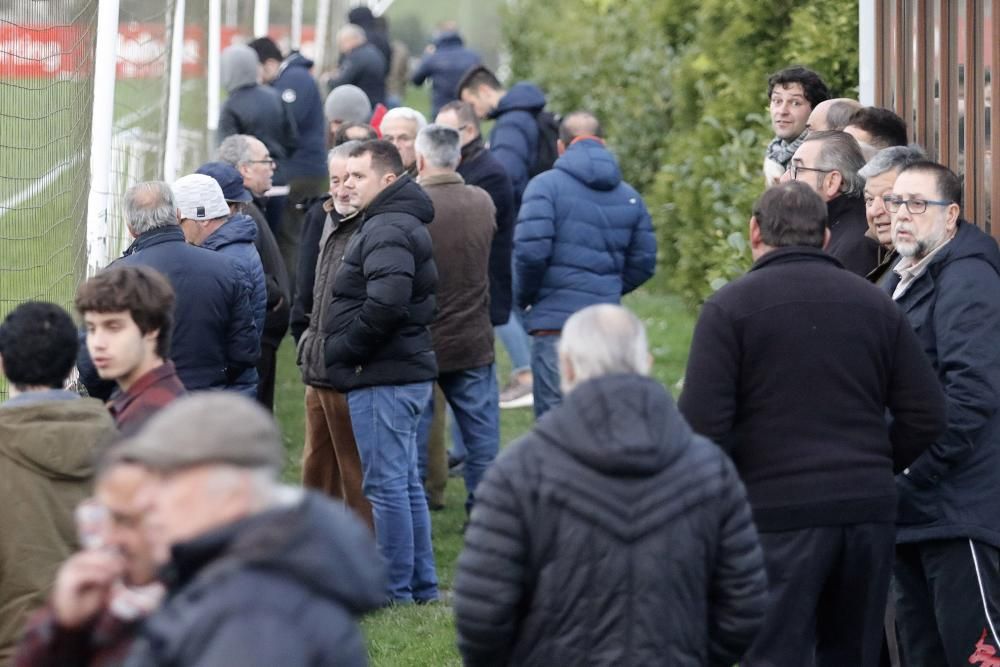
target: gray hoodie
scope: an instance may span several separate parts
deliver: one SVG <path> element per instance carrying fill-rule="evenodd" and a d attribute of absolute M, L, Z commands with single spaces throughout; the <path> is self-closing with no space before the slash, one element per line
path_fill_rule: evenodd
<path fill-rule="evenodd" d="M 259 60 L 255 50 L 245 45 L 234 45 L 225 49 L 221 54 L 220 63 L 221 82 L 226 91 L 231 94 L 237 89 L 258 84 L 259 70 Z"/>

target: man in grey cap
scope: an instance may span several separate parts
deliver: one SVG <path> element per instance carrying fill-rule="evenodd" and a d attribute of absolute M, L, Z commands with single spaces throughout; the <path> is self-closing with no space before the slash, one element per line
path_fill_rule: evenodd
<path fill-rule="evenodd" d="M 261 354 L 257 364 L 259 378 L 257 398 L 268 410 L 273 410 L 276 369 L 276 352 L 289 326 L 290 303 L 289 282 L 288 274 L 276 240 L 266 221 L 253 204 L 252 194 L 245 186 L 244 178 L 236 166 L 224 161 L 204 163 L 195 173 L 209 175 L 218 182 L 228 205 L 231 216 L 245 214 L 254 221 L 257 233 L 254 245 L 262 264 L 266 288 L 266 310 L 261 339 Z M 242 137 L 260 143 L 255 138 L 235 135 L 226 140 Z"/>
<path fill-rule="evenodd" d="M 168 595 L 167 603 L 147 621 L 126 664 L 130 667 L 214 665 L 240 665 L 245 667 L 327 665 L 366 666 L 366 648 L 356 617 L 381 605 L 385 578 L 369 531 L 345 508 L 314 493 L 280 485 L 277 480 L 284 458 L 280 432 L 272 417 L 254 402 L 235 394 L 203 393 L 182 398 L 155 416 L 137 436 L 123 443 L 115 458 L 143 466 L 154 473 L 147 524 L 156 556 L 163 562 Z"/>
<path fill-rule="evenodd" d="M 329 136 L 332 137 L 342 125 L 353 123 L 366 123 L 370 120 L 372 113 L 372 105 L 367 96 L 359 87 L 351 84 L 346 84 L 335 87 L 327 96 L 324 105 L 324 112 L 329 128 Z M 327 145 L 332 145 L 329 140 Z"/>
<path fill-rule="evenodd" d="M 229 206 L 218 182 L 210 176 L 202 174 L 190 174 L 179 179 L 171 186 L 174 196 L 179 225 L 188 243 L 221 253 L 234 260 L 241 280 L 249 297 L 258 341 L 262 335 L 267 305 L 266 283 L 263 266 L 254 244 L 257 237 L 256 223 L 246 214 L 240 213 L 230 216 Z M 251 397 L 257 397 L 258 374 L 255 366 L 245 370 L 238 379 L 236 388 Z"/>

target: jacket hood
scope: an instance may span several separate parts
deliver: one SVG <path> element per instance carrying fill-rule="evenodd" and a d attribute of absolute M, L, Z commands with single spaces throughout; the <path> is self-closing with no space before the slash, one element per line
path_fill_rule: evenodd
<path fill-rule="evenodd" d="M 428 224 L 434 219 L 434 211 L 433 204 L 429 197 L 419 185 L 408 175 L 404 174 L 376 196 L 365 212 L 363 219 L 367 220 L 377 215 L 389 213 L 405 213 L 415 216 L 424 224 Z"/>
<path fill-rule="evenodd" d="M 454 31 L 448 31 L 440 34 L 432 41 L 437 48 L 448 47 L 459 47 L 464 45 L 464 42 L 460 34 Z"/>
<path fill-rule="evenodd" d="M 191 564 L 207 573 L 222 561 L 238 562 L 255 569 L 279 573 L 297 581 L 314 594 L 339 602 L 358 615 L 378 608 L 385 600 L 385 575 L 367 528 L 344 508 L 313 493 L 285 487 L 288 498 L 284 506 L 258 514 L 186 543 L 174 546 L 172 562 L 166 576 L 179 575 L 183 581 L 185 564 Z"/>
<path fill-rule="evenodd" d="M 250 47 L 243 45 L 234 45 L 227 48 L 222 52 L 220 60 L 220 67 L 221 83 L 229 94 L 240 88 L 255 85 L 258 81 L 258 73 L 259 60 L 255 51 Z"/>
<path fill-rule="evenodd" d="M 663 386 L 654 380 L 637 375 L 623 374 L 599 377 L 582 383 L 566 396 L 562 405 L 546 414 L 536 428 L 539 436 L 547 439 L 592 469 L 611 475 L 647 476 L 658 473 L 678 457 L 693 434 Z"/>
<path fill-rule="evenodd" d="M 375 28 L 375 18 L 370 8 L 366 6 L 359 6 L 349 11 L 348 16 L 349 22 L 359 26 L 367 31 Z"/>
<path fill-rule="evenodd" d="M 571 175 L 591 188 L 599 190 L 612 190 L 622 181 L 621 171 L 615 158 L 609 150 L 599 142 L 595 140 L 583 139 L 572 144 L 560 158 L 555 162 L 554 167 Z"/>
<path fill-rule="evenodd" d="M 210 250 L 217 250 L 230 244 L 244 242 L 252 243 L 258 238 L 257 226 L 253 218 L 245 214 L 240 213 L 234 215 L 207 238 L 201 246 Z"/>
<path fill-rule="evenodd" d="M 997 241 L 974 225 L 964 220 L 960 220 L 956 234 L 952 239 L 932 261 L 931 267 L 940 266 L 952 261 L 969 258 L 976 258 L 988 263 L 996 273 L 1000 274 L 1000 251 Z"/>
<path fill-rule="evenodd" d="M 300 67 L 308 69 L 313 67 L 314 61 L 297 52 L 293 52 L 284 60 L 281 67 L 281 71 L 291 67 Z"/>
<path fill-rule="evenodd" d="M 0 408 L 0 455 L 48 479 L 64 481 L 81 481 L 91 478 L 95 471 L 95 464 L 100 451 L 111 442 L 116 433 L 112 419 L 103 404 L 95 399 L 81 399 L 43 402 Z"/>
<path fill-rule="evenodd" d="M 494 118 L 506 112 L 516 110 L 521 110 L 536 114 L 544 108 L 546 101 L 545 97 L 541 90 L 533 84 L 522 82 L 512 86 L 500 100 L 497 107 L 488 117 Z"/>

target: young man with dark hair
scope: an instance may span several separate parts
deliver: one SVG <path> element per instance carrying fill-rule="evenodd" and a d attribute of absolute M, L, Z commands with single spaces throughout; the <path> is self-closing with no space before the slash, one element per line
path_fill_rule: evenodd
<path fill-rule="evenodd" d="M 118 390 L 112 395 L 108 408 L 123 434 L 135 433 L 151 416 L 185 392 L 172 361 L 168 359 L 173 324 L 174 292 L 165 278 L 153 269 L 141 266 L 114 266 L 98 274 L 80 286 L 76 296 L 75 304 L 85 323 L 87 347 L 100 378 L 117 382 Z"/>
<path fill-rule="evenodd" d="M 776 183 L 788 166 L 793 155 L 808 133 L 807 125 L 811 112 L 817 105 L 831 97 L 827 86 L 816 72 L 800 66 L 792 66 L 769 76 L 767 90 L 772 128 L 775 134 L 766 151 L 764 163 L 764 175 L 768 186 Z"/>
<path fill-rule="evenodd" d="M 382 140 L 363 143 L 349 152 L 343 189 L 350 203 L 361 211 L 360 225 L 345 250 L 333 281 L 326 324 L 325 365 L 332 388 L 347 395 L 349 411 L 363 470 L 363 490 L 371 503 L 378 548 L 388 567 L 389 582 L 386 599 L 395 603 L 430 602 L 438 598 L 428 507 L 417 466 L 417 433 L 421 414 L 428 403 L 438 371 L 429 326 L 434 321 L 437 272 L 428 225 L 434 219 L 434 208 L 427 194 L 405 173 L 398 151 L 391 143 Z"/>
<path fill-rule="evenodd" d="M 856 111 L 850 118 L 844 131 L 854 136 L 861 146 L 877 150 L 895 146 L 906 146 L 908 142 L 907 124 L 899 115 L 888 109 L 876 107 L 865 107 Z"/>
<path fill-rule="evenodd" d="M 826 227 L 827 207 L 811 186 L 794 180 L 769 188 L 756 203 L 749 225 L 749 239 L 755 263 L 748 274 L 719 290 L 704 305 L 695 330 L 679 407 L 694 431 L 713 440 L 730 455 L 747 489 L 767 564 L 770 603 L 763 627 L 739 665 L 815 665 L 819 667 L 875 667 L 879 659 L 887 594 L 893 565 L 898 472 L 910 465 L 940 435 L 945 416 L 943 395 L 921 345 L 904 315 L 878 288 L 847 271 L 821 249 L 831 234 Z"/>
<path fill-rule="evenodd" d="M 101 402 L 62 389 L 76 361 L 78 332 L 71 318 L 62 308 L 52 303 L 30 302 L 17 307 L 0 323 L 0 369 L 7 380 L 10 398 L 0 406 L 0 583 L 0 664 L 8 664 L 16 640 L 30 611 L 42 606 L 59 565 L 73 552 L 77 541 L 73 518 L 74 507 L 90 494 L 95 460 L 116 435 L 115 425 Z"/>

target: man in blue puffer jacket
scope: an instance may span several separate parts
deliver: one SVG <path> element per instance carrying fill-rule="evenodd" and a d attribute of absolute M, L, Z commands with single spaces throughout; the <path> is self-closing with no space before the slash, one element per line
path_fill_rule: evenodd
<path fill-rule="evenodd" d="M 537 418 L 562 401 L 556 347 L 564 322 L 575 312 L 597 303 L 619 303 L 622 295 L 636 289 L 654 274 L 656 259 L 656 242 L 649 213 L 637 191 L 623 181 L 616 159 L 605 146 L 599 121 L 589 112 L 575 112 L 567 115 L 560 126 L 559 157 L 553 169 L 534 177 L 526 189 L 515 229 L 514 258 L 515 303 L 526 311 L 523 324 L 532 338 L 531 362 L 533 377 L 534 409 Z"/>
<path fill-rule="evenodd" d="M 234 261 L 242 283 L 249 296 L 258 341 L 262 335 L 267 303 L 265 276 L 260 258 L 254 244 L 257 234 L 256 224 L 250 216 L 241 213 L 230 216 L 229 208 L 221 188 L 215 179 L 205 174 L 190 174 L 179 179 L 171 186 L 179 214 L 181 228 L 188 243 L 221 253 Z M 258 378 L 256 367 L 249 367 L 240 375 L 234 388 L 252 398 L 256 398 Z"/>

